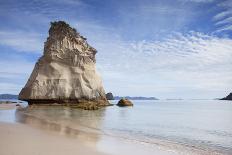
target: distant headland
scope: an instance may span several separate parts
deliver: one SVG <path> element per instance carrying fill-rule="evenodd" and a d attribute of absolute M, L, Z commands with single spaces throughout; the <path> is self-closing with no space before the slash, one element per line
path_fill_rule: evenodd
<path fill-rule="evenodd" d="M 114 98 L 115 100 L 119 100 L 123 98 L 125 98 L 131 100 L 160 100 L 157 98 L 153 97 L 149 97 L 137 96 L 139 97 L 135 96 L 134 97 L 128 96 L 115 96 Z"/>
<path fill-rule="evenodd" d="M 232 93 L 229 94 L 229 95 L 221 99 L 222 100 L 232 100 Z"/>
<path fill-rule="evenodd" d="M 0 94 L 0 99 L 5 100 L 3 99 L 12 100 L 17 100 L 18 99 L 18 95 L 8 94 Z"/>

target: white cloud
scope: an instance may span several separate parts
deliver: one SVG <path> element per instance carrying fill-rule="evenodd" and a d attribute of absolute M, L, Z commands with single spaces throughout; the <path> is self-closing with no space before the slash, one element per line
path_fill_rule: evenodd
<path fill-rule="evenodd" d="M 7 93 L 18 94 L 19 92 L 25 84 L 34 66 L 34 64 L 33 62 L 29 62 L 25 60 L 21 57 L 13 57 L 10 55 L 7 60 L 0 57 L 0 64 L 1 68 L 0 73 L 0 93 Z"/>
<path fill-rule="evenodd" d="M 190 34 L 184 35 L 180 33 L 176 33 L 161 41 L 145 41 L 129 42 L 125 42 L 118 40 L 114 40 L 113 43 L 108 42 L 95 45 L 102 51 L 104 51 L 100 54 L 104 57 L 108 55 L 109 51 L 111 51 L 110 54 L 115 53 L 113 58 L 128 57 L 128 56 L 133 60 L 134 57 L 136 61 L 145 58 L 147 63 L 156 59 L 156 61 L 161 61 L 157 64 L 153 64 L 152 66 L 157 68 L 166 66 L 167 64 L 171 64 L 170 67 L 176 66 L 180 64 L 179 68 L 181 68 L 183 61 L 188 64 L 191 62 L 194 64 L 191 66 L 187 65 L 189 69 L 196 67 L 197 71 L 201 66 L 216 64 L 220 62 L 225 63 L 230 63 L 231 54 L 232 48 L 232 43 L 231 39 L 225 38 L 220 38 L 206 35 L 202 33 L 195 32 L 191 32 Z M 171 61 L 165 62 L 164 59 L 169 59 L 171 57 Z M 191 60 L 186 62 L 185 62 L 187 58 Z M 124 63 L 130 63 L 128 60 Z M 192 60 L 199 60 L 195 61 Z M 198 64 L 199 66 L 195 65 Z M 147 66 L 150 67 L 150 65 Z"/>
<path fill-rule="evenodd" d="M 232 10 L 228 10 L 221 12 L 215 15 L 213 18 L 214 21 L 220 20 L 232 14 Z"/>
<path fill-rule="evenodd" d="M 0 31 L 0 45 L 7 46 L 12 48 L 16 50 L 16 51 L 27 52 L 31 52 L 42 53 L 43 45 L 43 39 L 42 41 L 43 36 L 36 33 L 32 33 L 24 31 Z"/>
<path fill-rule="evenodd" d="M 74 5 L 81 6 L 79 5 L 84 5 L 84 2 L 80 0 L 52 0 L 53 3 L 58 3 L 65 4 Z M 46 2 L 47 2 L 47 1 L 46 0 Z"/>
<path fill-rule="evenodd" d="M 0 94 L 10 93 L 13 94 L 18 94 L 18 93 L 21 89 L 23 85 L 8 83 L 4 83 L 0 82 L 0 86 L 1 90 L 0 88 Z"/>
<path fill-rule="evenodd" d="M 228 24 L 232 24 L 232 17 L 227 17 L 229 18 L 226 18 L 222 20 L 217 22 L 216 25 Z"/>
<path fill-rule="evenodd" d="M 19 59 L 11 57 L 7 58 L 9 59 L 4 59 L 4 61 L 1 57 L 0 60 L 0 64 L 1 68 L 0 75 L 9 74 L 9 76 L 12 76 L 22 74 L 29 74 L 32 70 L 32 69 L 34 66 L 35 65 L 34 62 L 29 62 L 25 60 L 21 57 L 19 57 Z"/>
<path fill-rule="evenodd" d="M 202 3 L 210 3 L 216 1 L 214 0 L 178 0 L 184 2 L 189 2 Z"/>
<path fill-rule="evenodd" d="M 224 26 L 217 30 L 216 32 L 228 31 L 232 31 L 232 25 L 227 25 L 225 26 Z"/>
<path fill-rule="evenodd" d="M 118 39 L 107 38 L 100 40 L 96 40 L 92 41 L 94 45 L 98 50 L 97 59 L 98 68 L 102 74 L 107 90 L 115 92 L 117 94 L 126 95 L 122 93 L 131 92 L 138 93 L 134 95 L 157 95 L 162 87 L 162 94 L 158 94 L 162 97 L 172 92 L 176 95 L 181 90 L 185 90 L 186 92 L 181 92 L 180 96 L 185 96 L 187 92 L 190 96 L 199 96 L 207 97 L 217 93 L 222 96 L 225 91 L 231 90 L 232 74 L 231 70 L 232 66 L 231 60 L 232 58 L 232 40 L 228 38 L 221 38 L 197 32 L 191 32 L 187 34 L 175 33 L 162 40 L 146 41 L 136 41 L 128 42 Z M 133 85 L 138 88 L 142 87 L 145 89 L 139 89 L 142 91 L 135 91 Z M 166 89 L 167 94 L 163 93 Z M 114 84 L 110 81 L 113 81 L 117 84 Z M 196 94 L 190 94 L 194 92 Z"/>
<path fill-rule="evenodd" d="M 215 21 L 215 25 L 219 27 L 218 28 L 216 31 L 218 34 L 218 32 L 227 31 L 232 31 L 232 1 L 230 0 L 225 0 L 227 1 L 220 2 L 217 6 L 221 9 L 222 9 L 224 10 L 218 13 L 213 17 L 213 21 Z"/>

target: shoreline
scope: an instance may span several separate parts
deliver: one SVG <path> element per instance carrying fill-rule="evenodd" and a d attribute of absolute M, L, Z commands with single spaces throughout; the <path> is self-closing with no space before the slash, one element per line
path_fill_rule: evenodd
<path fill-rule="evenodd" d="M 84 139 L 83 135 L 79 137 L 73 137 L 61 135 L 55 133 L 34 128 L 25 124 L 18 123 L 14 123 L 0 122 L 0 135 L 1 139 L 0 144 L 0 153 L 6 155 L 31 155 L 31 154 L 62 155 L 66 154 L 71 155 L 77 154 L 94 155 L 118 155 L 118 153 L 125 155 L 129 153 L 133 153 L 134 155 L 138 155 L 142 154 L 147 155 L 155 153 L 161 155 L 179 155 L 171 150 L 163 150 L 162 148 L 150 149 L 148 148 L 144 150 L 145 146 L 140 144 L 136 144 L 132 145 L 129 141 L 122 141 L 119 139 L 111 137 L 103 137 L 97 145 L 91 138 L 85 137 Z M 117 150 L 120 148 L 122 150 Z M 136 152 L 133 151 L 136 149 Z M 121 145 L 114 145 L 119 144 Z"/>
<path fill-rule="evenodd" d="M 103 154 L 105 153 L 114 155 L 123 154 L 131 154 L 129 153 L 138 154 L 143 154 L 148 155 L 152 154 L 167 155 L 176 155 L 180 154 L 199 155 L 208 155 L 206 154 L 215 155 L 220 155 L 223 153 L 214 152 L 207 150 L 202 150 L 189 146 L 178 144 L 173 143 L 175 142 L 170 142 L 166 140 L 157 140 L 152 143 L 145 140 L 132 139 L 130 138 L 103 132 L 103 131 L 92 128 L 86 127 L 88 126 L 79 125 L 74 128 L 60 124 L 56 122 L 50 122 L 47 120 L 37 117 L 33 115 L 31 116 L 28 114 L 22 114 L 26 117 L 18 123 L 11 122 L 11 127 L 14 128 L 22 128 L 23 127 L 25 132 L 34 130 L 38 130 L 41 132 L 45 133 L 50 137 L 49 135 L 57 135 L 68 139 L 74 139 L 83 145 L 91 146 L 95 152 L 94 154 L 99 151 Z M 0 134 L 3 127 L 8 125 L 0 122 L 1 127 Z M 14 139 L 18 139 L 16 133 Z M 13 109 L 11 105 L 12 110 L 16 109 L 16 105 Z M 17 133 L 19 131 L 13 131 Z M 41 143 L 37 145 L 42 145 Z M 17 111 L 16 116 L 17 118 Z"/>
<path fill-rule="evenodd" d="M 7 110 L 16 109 L 16 105 L 20 103 L 1 103 L 0 106 L 0 110 Z"/>

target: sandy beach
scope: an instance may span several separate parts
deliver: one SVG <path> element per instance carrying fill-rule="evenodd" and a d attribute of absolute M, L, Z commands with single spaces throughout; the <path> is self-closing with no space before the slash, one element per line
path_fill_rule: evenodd
<path fill-rule="evenodd" d="M 49 155 L 72 155 L 76 154 L 95 155 L 102 155 L 106 154 L 99 151 L 93 145 L 84 143 L 78 139 L 64 136 L 51 132 L 40 130 L 24 124 L 18 123 L 9 123 L 7 119 L 6 122 L 0 122 L 0 135 L 1 139 L 0 144 L 0 154 L 5 155 L 40 155 L 44 154 Z M 6 111 L 7 110 L 11 110 L 16 108 L 16 104 L 0 104 L 0 110 Z"/>
<path fill-rule="evenodd" d="M 76 154 L 95 155 L 104 155 L 104 153 L 100 152 L 95 148 L 92 146 L 88 146 L 83 144 L 82 142 L 77 139 L 64 137 L 65 136 L 56 135 L 47 133 L 40 130 L 35 129 L 23 124 L 11 123 L 0 122 L 0 135 L 1 139 L 0 144 L 0 154 L 5 155 L 40 155 L 44 154 L 49 155 L 72 155 Z"/>
<path fill-rule="evenodd" d="M 0 110 L 8 110 L 16 108 L 17 103 L 16 105 L 16 103 L 13 103 L 9 104 L 0 104 Z"/>
<path fill-rule="evenodd" d="M 92 145 L 95 143 L 89 139 L 85 139 L 84 142 L 82 137 L 81 139 L 75 138 L 67 137 L 63 135 L 58 135 L 58 134 L 36 129 L 27 125 L 18 123 L 12 123 L 0 122 L 0 135 L 1 139 L 0 144 L 0 154 L 5 155 L 40 155 L 44 154 L 49 155 L 74 155 L 78 154 L 93 155 L 102 155 L 111 154 L 115 155 L 120 154 L 124 154 L 124 155 L 132 153 L 136 155 L 143 154 L 149 155 L 153 153 L 163 155 L 177 155 L 178 153 L 167 150 L 157 149 L 150 149 L 146 148 L 143 144 L 140 145 L 136 144 L 132 145 L 126 141 L 121 141 L 117 139 L 111 138 L 110 137 L 102 139 L 97 145 Z"/>
<path fill-rule="evenodd" d="M 143 144 L 133 143 L 124 139 L 118 139 L 117 137 L 103 136 L 100 138 L 98 134 L 83 132 L 79 133 L 70 129 L 62 129 L 53 124 L 42 122 L 41 123 L 38 119 L 32 118 L 26 121 L 25 124 L 16 122 L 14 122 L 13 117 L 15 116 L 6 116 L 8 115 L 12 115 L 17 108 L 15 104 L 0 104 L 0 110 L 5 116 L 1 118 L 0 123 L 0 135 L 1 139 L 0 144 L 0 154 L 5 155 L 40 155 L 44 154 L 49 155 L 74 155 L 78 154 L 93 155 L 116 155 L 120 154 L 124 155 L 132 153 L 135 155 L 143 154 L 148 155 L 155 153 L 155 154 L 166 155 L 177 155 L 177 153 L 170 151 L 161 149 L 157 147 L 152 149 L 148 148 Z"/>

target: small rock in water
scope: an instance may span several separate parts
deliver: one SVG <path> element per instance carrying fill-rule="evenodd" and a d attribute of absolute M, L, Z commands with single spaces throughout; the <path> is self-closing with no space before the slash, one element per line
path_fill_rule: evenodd
<path fill-rule="evenodd" d="M 106 94 L 107 101 L 108 100 L 114 100 L 114 97 L 112 93 L 110 92 Z"/>
<path fill-rule="evenodd" d="M 125 100 L 124 98 L 120 100 L 117 105 L 122 107 L 125 106 L 133 106 L 133 104 L 130 100 L 126 99 Z"/>

